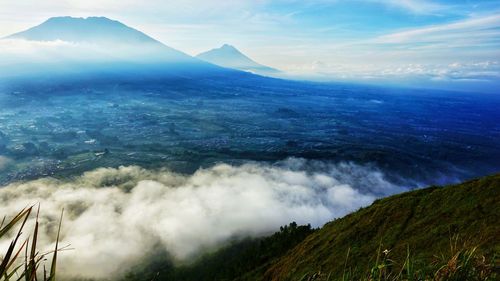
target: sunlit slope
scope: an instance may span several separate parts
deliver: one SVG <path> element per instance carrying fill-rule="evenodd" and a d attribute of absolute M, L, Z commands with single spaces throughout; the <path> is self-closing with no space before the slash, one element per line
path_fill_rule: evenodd
<path fill-rule="evenodd" d="M 402 194 L 379 200 L 370 206 L 345 217 L 329 223 L 320 230 L 312 234 L 287 254 L 265 268 L 247 275 L 246 278 L 261 280 L 299 280 L 306 275 L 320 272 L 334 276 L 336 281 L 346 271 L 353 271 L 363 275 L 374 265 L 378 248 L 390 250 L 390 259 L 404 262 L 408 247 L 417 268 L 426 267 L 436 260 L 436 255 L 448 255 L 450 246 L 450 238 L 455 235 L 459 236 L 459 244 L 478 245 L 481 252 L 487 256 L 500 252 L 500 179 L 500 174 L 492 176 L 483 178 L 444 188 L 434 187 Z M 345 259 L 349 251 L 349 259 Z"/>

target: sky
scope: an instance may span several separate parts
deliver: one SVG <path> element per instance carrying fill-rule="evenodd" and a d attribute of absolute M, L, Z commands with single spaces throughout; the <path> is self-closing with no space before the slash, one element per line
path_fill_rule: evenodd
<path fill-rule="evenodd" d="M 283 70 L 292 75 L 318 79 L 397 80 L 403 82 L 447 84 L 453 83 L 459 87 L 471 84 L 487 87 L 500 80 L 500 0 L 318 0 L 314 1 L 296 0 L 236 0 L 232 1 L 210 0 L 123 0 L 119 1 L 103 0 L 53 0 L 47 1 L 25 0 L 0 0 L 0 37 L 34 26 L 53 16 L 104 16 L 115 19 L 140 30 L 168 45 L 192 55 L 214 48 L 226 43 L 233 45 L 260 63 Z"/>

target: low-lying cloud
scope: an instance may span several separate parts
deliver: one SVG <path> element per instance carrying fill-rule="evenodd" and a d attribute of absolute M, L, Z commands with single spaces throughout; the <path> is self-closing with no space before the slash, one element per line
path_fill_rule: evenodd
<path fill-rule="evenodd" d="M 354 82 L 367 81 L 374 84 L 391 85 L 416 86 L 420 87 L 424 85 L 431 88 L 441 88 L 451 90 L 463 90 L 483 92 L 495 92 L 495 86 L 499 84 L 500 72 L 500 62 L 496 60 L 486 60 L 488 61 L 466 62 L 456 62 L 441 64 L 426 64 L 414 63 L 406 64 L 402 63 L 391 65 L 369 64 L 356 65 L 354 64 L 332 64 L 321 61 L 316 61 L 312 64 L 294 69 L 290 74 L 297 74 L 292 78 L 304 75 L 309 75 L 308 79 L 315 80 L 330 81 L 334 79 L 341 81 L 350 81 Z"/>
<path fill-rule="evenodd" d="M 147 170 L 137 167 L 103 168 L 88 172 L 79 177 L 66 181 L 47 178 L 21 183 L 13 183 L 0 189 L 0 214 L 10 216 L 25 207 L 39 202 L 41 206 L 41 245 L 52 246 L 60 210 L 65 209 L 62 231 L 62 245 L 70 244 L 73 249 L 62 253 L 58 264 L 63 278 L 79 276 L 87 278 L 101 278 L 119 275 L 146 255 L 154 247 L 160 245 L 179 261 L 184 261 L 206 250 L 216 248 L 231 239 L 265 235 L 292 221 L 302 224 L 310 223 L 314 226 L 320 226 L 329 221 L 369 204 L 378 197 L 405 190 L 388 182 L 379 170 L 349 163 L 331 164 L 294 159 L 290 159 L 273 165 L 253 163 L 238 166 L 220 164 L 208 169 L 201 169 L 191 175 L 183 175 L 164 170 Z M 6 249 L 9 240 L 2 240 L 0 244 L 0 249 Z"/>
<path fill-rule="evenodd" d="M 63 71 L 72 73 L 75 72 L 84 71 L 89 65 L 98 64 L 114 63 L 118 62 L 123 63 L 156 63 L 164 61 L 176 62 L 176 59 L 169 53 L 162 52 L 161 47 L 147 44 L 129 45 L 117 42 L 111 45 L 107 43 L 100 44 L 88 42 L 71 42 L 58 40 L 54 41 L 36 41 L 20 39 L 0 39 L 0 78 L 25 75 L 30 74 L 41 74 L 40 69 L 44 69 L 43 73 L 50 71 Z"/>

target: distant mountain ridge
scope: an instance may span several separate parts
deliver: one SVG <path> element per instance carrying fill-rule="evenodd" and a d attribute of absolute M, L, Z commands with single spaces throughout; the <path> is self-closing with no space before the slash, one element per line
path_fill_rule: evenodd
<path fill-rule="evenodd" d="M 280 72 L 276 69 L 259 64 L 248 57 L 232 46 L 226 44 L 219 48 L 198 55 L 193 57 L 183 52 L 170 47 L 140 31 L 115 20 L 104 17 L 88 17 L 84 18 L 66 16 L 51 18 L 36 26 L 0 39 L 19 39 L 28 41 L 45 42 L 61 41 L 75 44 L 61 46 L 55 51 L 46 52 L 39 56 L 35 52 L 34 56 L 18 56 L 10 70 L 1 71 L 2 66 L 0 62 L 0 77 L 11 77 L 31 75 L 54 75 L 73 76 L 78 73 L 83 74 L 107 73 L 119 76 L 126 73 L 129 77 L 133 77 L 134 73 L 142 77 L 168 76 L 191 77 L 195 72 L 197 77 L 204 76 L 234 74 L 241 71 L 268 76 L 272 76 Z M 38 44 L 33 51 L 38 52 Z M 43 72 L 39 65 L 44 65 Z M 44 58 L 43 63 L 37 60 Z"/>
<path fill-rule="evenodd" d="M 253 60 L 241 52 L 233 46 L 225 43 L 222 47 L 198 54 L 196 57 L 205 61 L 224 67 L 236 69 L 255 73 L 260 74 L 275 74 L 279 72 L 278 70 L 258 63 Z"/>
<path fill-rule="evenodd" d="M 74 44 L 34 45 L 33 52 L 13 58 L 9 58 L 9 69 L 3 66 L 0 60 L 0 78 L 16 78 L 27 79 L 38 77 L 48 81 L 51 76 L 79 79 L 83 77 L 105 78 L 136 79 L 154 79 L 175 77 L 180 78 L 209 77 L 233 75 L 240 75 L 245 74 L 237 70 L 227 69 L 194 57 L 170 47 L 140 31 L 114 20 L 104 17 L 89 17 L 85 18 L 65 17 L 53 17 L 36 26 L 3 38 L 9 40 L 15 40 L 19 39 L 27 41 L 46 42 L 60 41 Z"/>

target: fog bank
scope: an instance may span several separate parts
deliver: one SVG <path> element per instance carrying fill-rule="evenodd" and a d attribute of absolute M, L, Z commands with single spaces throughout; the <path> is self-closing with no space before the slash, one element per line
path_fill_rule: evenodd
<path fill-rule="evenodd" d="M 89 278 L 103 278 L 118 275 L 140 260 L 153 247 L 160 245 L 180 261 L 184 261 L 207 249 L 212 249 L 235 237 L 258 236 L 267 234 L 292 221 L 302 224 L 310 223 L 316 227 L 368 204 L 378 197 L 405 190 L 386 181 L 383 174 L 374 168 L 347 163 L 332 164 L 291 159 L 273 165 L 252 163 L 239 166 L 220 164 L 208 169 L 201 169 L 191 175 L 182 175 L 163 170 L 146 170 L 138 167 L 102 168 L 67 181 L 46 178 L 23 183 L 13 183 L 0 189 L 0 216 L 11 216 L 26 206 L 41 202 L 41 245 L 48 247 L 52 245 L 61 208 L 65 209 L 62 231 L 62 245 L 70 244 L 74 250 L 61 252 L 58 268 L 62 277 L 79 276 Z M 8 240 L 0 241 L 0 249 L 6 249 Z"/>

